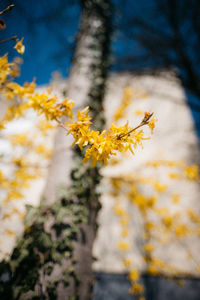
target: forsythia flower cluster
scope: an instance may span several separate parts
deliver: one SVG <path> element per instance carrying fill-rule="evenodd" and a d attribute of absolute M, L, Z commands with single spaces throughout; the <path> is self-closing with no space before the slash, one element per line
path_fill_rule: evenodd
<path fill-rule="evenodd" d="M 32 108 L 40 114 L 44 114 L 47 120 L 54 120 L 58 121 L 62 116 L 65 116 L 71 118 L 73 117 L 72 109 L 74 105 L 74 102 L 67 99 L 67 98 L 63 100 L 63 101 L 59 103 L 56 95 L 52 96 L 47 93 L 43 93 L 39 94 L 40 93 L 35 93 L 35 94 L 28 96 L 29 102 L 28 101 L 28 106 Z"/>
<path fill-rule="evenodd" d="M 116 155 L 116 151 L 123 152 L 129 150 L 134 154 L 133 150 L 139 145 L 142 146 L 142 140 L 146 139 L 142 130 L 138 128 L 144 125 L 148 125 L 153 130 L 156 119 L 150 120 L 153 114 L 146 113 L 141 123 L 137 127 L 133 128 L 128 125 L 128 121 L 124 126 L 116 127 L 113 123 L 108 131 L 105 130 L 102 132 L 91 130 L 91 119 L 88 107 L 77 113 L 77 121 L 69 123 L 64 122 L 63 116 L 73 119 L 73 114 L 72 109 L 74 105 L 73 101 L 66 99 L 59 101 L 56 95 L 52 95 L 50 91 L 46 93 L 41 93 L 35 92 L 35 83 L 25 83 L 23 87 L 11 80 L 15 77 L 14 71 L 16 68 L 16 63 L 8 63 L 7 55 L 4 55 L 0 60 L 0 82 L 1 94 L 12 103 L 8 107 L 0 126 L 3 129 L 6 123 L 16 117 L 22 116 L 27 109 L 31 108 L 38 112 L 39 115 L 43 114 L 48 121 L 56 121 L 67 130 L 67 134 L 71 134 L 74 138 L 74 144 L 77 144 L 81 149 L 86 146 L 85 156 L 83 162 L 86 162 L 91 159 L 92 161 L 92 166 L 96 165 L 97 161 L 103 162 L 106 164 L 111 155 Z M 22 41 L 20 41 L 16 47 L 20 47 Z M 126 97 L 130 97 L 128 90 Z"/>
<path fill-rule="evenodd" d="M 78 111 L 77 116 L 77 121 L 66 125 L 69 127 L 68 134 L 72 134 L 74 138 L 74 143 L 72 144 L 77 144 L 81 150 L 84 146 L 88 146 L 85 155 L 83 162 L 87 162 L 91 157 L 92 161 L 92 166 L 95 166 L 97 161 L 103 162 L 106 164 L 111 155 L 116 155 L 116 151 L 123 152 L 129 150 L 133 153 L 133 148 L 135 149 L 138 145 L 142 146 L 142 140 L 146 139 L 142 130 L 136 130 L 128 125 L 128 121 L 124 126 L 116 127 L 113 123 L 108 131 L 105 130 L 102 132 L 91 130 L 90 126 L 91 124 L 91 117 L 89 113 L 89 107 L 86 107 L 83 111 Z M 151 114 L 147 114 L 145 118 L 146 118 L 144 123 L 147 124 Z"/>

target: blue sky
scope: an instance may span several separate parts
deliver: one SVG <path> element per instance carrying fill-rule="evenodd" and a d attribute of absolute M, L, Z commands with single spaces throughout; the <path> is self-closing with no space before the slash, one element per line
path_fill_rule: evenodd
<path fill-rule="evenodd" d="M 21 68 L 21 77 L 17 80 L 21 83 L 27 81 L 31 81 L 35 76 L 37 84 L 44 84 L 49 82 L 53 71 L 59 71 L 63 76 L 67 76 L 69 70 L 72 52 L 71 50 L 78 27 L 78 23 L 80 10 L 78 3 L 78 1 L 73 5 L 66 6 L 62 13 L 62 18 L 58 18 L 50 21 L 46 20 L 42 21 L 38 19 L 47 13 L 54 12 L 57 5 L 52 0 L 52 5 L 48 5 L 47 1 L 36 1 L 31 0 L 27 1 L 14 1 L 16 4 L 15 8 L 4 16 L 7 26 L 2 35 L 5 38 L 16 35 L 20 38 L 24 36 L 24 43 L 26 50 L 23 56 L 23 60 L 24 62 Z M 16 52 L 12 47 L 15 43 L 9 42 L 2 45 L 1 49 L 2 53 L 8 52 L 10 59 L 17 55 Z M 46 5 L 39 5 L 43 2 L 46 2 Z"/>
<path fill-rule="evenodd" d="M 15 8 L 4 17 L 8 28 L 0 33 L 3 39 L 16 34 L 19 38 L 24 37 L 24 42 L 26 50 L 23 56 L 24 62 L 21 69 L 21 75 L 18 80 L 21 84 L 25 81 L 31 81 L 35 76 L 38 84 L 44 84 L 49 82 L 52 72 L 58 71 L 64 76 L 68 76 L 73 49 L 74 41 L 78 28 L 80 12 L 79 0 L 69 0 L 65 1 L 66 4 L 60 12 L 59 9 L 59 3 L 65 3 L 61 0 L 54 1 L 52 0 L 30 0 L 28 1 L 14 0 Z M 113 21 L 115 25 L 115 30 L 112 41 L 113 69 L 117 70 L 120 66 L 115 63 L 117 57 L 118 61 L 124 54 L 131 55 L 135 46 L 135 41 L 126 38 L 126 35 L 118 30 L 124 26 L 126 18 L 135 15 L 145 15 L 144 11 L 148 12 L 152 4 L 143 0 L 139 2 L 127 0 L 127 1 L 114 0 L 115 7 Z M 3 53 L 8 52 L 11 60 L 17 54 L 13 47 L 13 42 L 3 44 L 0 50 Z M 3 0 L 0 4 L 0 8 L 4 8 L 9 1 Z M 47 20 L 40 21 L 43 16 L 50 14 Z"/>
<path fill-rule="evenodd" d="M 2 40 L 16 34 L 19 38 L 24 37 L 24 42 L 26 50 L 23 56 L 24 63 L 21 68 L 21 75 L 17 82 L 22 84 L 26 81 L 31 81 L 35 76 L 37 84 L 45 84 L 49 82 L 54 71 L 59 71 L 64 77 L 68 77 L 75 38 L 78 28 L 80 13 L 79 0 L 41 0 L 30 0 L 26 1 L 18 0 L 12 0 L 15 4 L 15 8 L 3 17 L 7 25 L 6 29 L 0 32 Z M 123 65 L 120 60 L 125 56 L 130 57 L 134 54 L 140 56 L 146 52 L 134 39 L 131 39 L 127 33 L 127 28 L 131 32 L 131 25 L 127 25 L 129 20 L 135 16 L 137 17 L 148 18 L 149 12 L 154 15 L 154 0 L 147 1 L 143 0 L 138 1 L 130 0 L 112 0 L 115 5 L 113 19 L 115 29 L 112 41 L 112 70 L 134 69 L 130 63 Z M 8 51 L 10 60 L 18 54 L 13 48 L 14 42 L 9 42 L 1 45 L 0 49 L 1 55 Z M 137 70 L 143 67 L 151 67 L 156 62 L 149 60 L 147 65 L 142 61 L 134 66 Z M 192 111 L 199 136 L 200 136 L 199 112 Z M 2 0 L 0 3 L 0 9 L 4 8 L 11 2 L 8 0 Z M 188 101 L 199 101 L 187 92 Z M 169 31 L 166 25 L 161 23 L 164 30 Z M 158 26 L 152 18 L 152 25 Z M 187 24 L 182 30 L 187 30 Z M 187 33 L 187 40 L 191 36 Z M 192 58 L 192 51 L 190 56 Z"/>

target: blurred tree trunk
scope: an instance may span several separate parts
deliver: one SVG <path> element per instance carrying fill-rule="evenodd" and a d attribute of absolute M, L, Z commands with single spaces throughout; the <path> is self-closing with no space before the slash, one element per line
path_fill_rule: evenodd
<path fill-rule="evenodd" d="M 4 261 L 0 266 L 0 273 L 7 274 L 7 280 L 0 281 L 0 293 L 1 299 L 74 299 L 89 300 L 92 296 L 93 277 L 92 270 L 92 248 L 97 228 L 97 215 L 100 208 L 99 195 L 96 188 L 101 179 L 99 172 L 100 167 L 91 168 L 89 163 L 82 165 L 83 153 L 76 147 L 73 156 L 74 166 L 71 173 L 71 185 L 67 188 L 66 182 L 69 175 L 69 143 L 63 129 L 59 128 L 56 134 L 54 151 L 44 194 L 44 200 L 39 208 L 29 208 L 26 219 L 24 236 L 19 241 L 8 263 Z M 89 105 L 95 129 L 101 130 L 104 124 L 102 101 L 104 97 L 107 72 L 111 30 L 110 23 L 110 0 L 81 0 L 82 11 L 80 25 L 75 52 L 69 79 L 67 95 L 70 99 L 79 99 L 82 105 Z"/>
<path fill-rule="evenodd" d="M 66 92 L 67 97 L 75 101 L 75 105 L 77 99 L 79 108 L 89 105 L 92 113 L 93 121 L 95 128 L 101 129 L 104 122 L 102 110 L 102 102 L 104 95 L 104 88 L 108 63 L 107 59 L 110 35 L 109 22 L 109 1 L 81 0 L 82 13 L 81 17 L 79 33 L 78 32 L 74 57 L 68 81 L 68 84 Z M 60 186 L 66 186 L 66 177 L 69 177 L 69 170 L 68 166 L 70 157 L 69 150 L 69 141 L 66 137 L 66 131 L 62 128 L 58 128 L 55 141 L 54 151 L 46 186 L 44 193 L 44 197 L 49 205 L 55 202 L 57 197 L 57 192 Z"/>
<path fill-rule="evenodd" d="M 104 97 L 106 76 L 108 65 L 108 59 L 110 35 L 110 5 L 108 0 L 81 0 L 82 9 L 82 13 L 79 33 L 77 39 L 76 49 L 70 74 L 67 96 L 71 99 L 78 100 L 81 105 L 89 105 L 95 129 L 102 130 L 104 123 L 102 101 Z M 77 259 L 76 271 L 83 280 L 80 280 L 80 299 L 88 299 L 91 292 L 92 282 L 92 249 L 97 227 L 96 220 L 98 211 L 100 206 L 98 196 L 95 190 L 96 186 L 100 182 L 99 167 L 91 169 L 90 165 L 84 166 L 81 163 L 83 156 L 79 149 L 75 149 L 74 154 L 74 160 L 76 164 L 71 172 L 73 193 L 79 203 L 83 203 L 87 207 L 89 214 L 88 223 L 80 226 L 81 230 L 81 234 L 75 244 L 75 255 Z M 61 184 L 63 185 L 67 184 L 62 180 L 66 180 L 69 159 L 69 144 L 67 143 L 66 134 L 62 128 L 58 130 L 55 143 L 55 148 L 46 188 L 44 195 L 49 205 L 57 201 L 57 192 Z M 73 288 L 77 288 L 73 283 L 64 293 L 74 294 Z M 60 299 L 64 299 L 64 294 Z"/>

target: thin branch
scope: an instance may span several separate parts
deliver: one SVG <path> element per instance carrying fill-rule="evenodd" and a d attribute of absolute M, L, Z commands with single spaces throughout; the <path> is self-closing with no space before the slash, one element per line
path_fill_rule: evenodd
<path fill-rule="evenodd" d="M 12 9 L 15 5 L 13 4 L 9 5 L 8 4 L 7 8 L 3 9 L 5 10 L 0 11 L 0 15 L 2 15 L 6 13 Z"/>
<path fill-rule="evenodd" d="M 13 37 L 0 41 L 0 44 L 13 40 L 15 40 L 16 42 L 17 36 L 13 36 Z"/>
<path fill-rule="evenodd" d="M 56 118 L 55 120 L 58 122 L 59 126 L 63 128 L 68 132 L 68 130 L 65 126 L 60 120 Z"/>
<path fill-rule="evenodd" d="M 143 126 L 148 124 L 150 118 L 152 117 L 153 113 L 149 114 L 143 118 L 142 122 L 137 126 L 126 133 L 118 135 L 117 138 L 117 139 L 121 139 L 121 138 L 130 134 L 134 131 Z"/>

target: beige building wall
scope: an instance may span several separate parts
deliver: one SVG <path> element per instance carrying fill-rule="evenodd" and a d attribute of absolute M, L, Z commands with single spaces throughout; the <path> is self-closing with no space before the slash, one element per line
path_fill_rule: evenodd
<path fill-rule="evenodd" d="M 114 214 L 112 208 L 114 204 L 114 200 L 108 194 L 109 189 L 108 178 L 117 174 L 122 174 L 140 172 L 150 174 L 156 170 L 148 171 L 144 168 L 147 161 L 152 161 L 158 158 L 170 160 L 184 160 L 191 164 L 199 163 L 199 152 L 197 136 L 194 130 L 194 124 L 190 110 L 187 105 L 184 93 L 178 81 L 171 74 L 162 74 L 158 77 L 154 77 L 149 75 L 135 76 L 128 73 L 121 74 L 111 74 L 108 84 L 108 90 L 105 102 L 105 110 L 108 127 L 112 119 L 113 113 L 117 108 L 121 101 L 124 87 L 128 85 L 132 88 L 143 91 L 147 94 L 146 98 L 136 98 L 128 108 L 125 119 L 120 121 L 123 125 L 128 118 L 130 125 L 137 125 L 141 118 L 134 113 L 135 110 L 152 111 L 158 120 L 155 131 L 151 140 L 144 141 L 144 148 L 137 150 L 135 156 L 129 155 L 119 165 L 111 167 L 106 167 L 101 171 L 105 176 L 101 189 L 103 194 L 101 199 L 103 207 L 99 215 L 98 221 L 100 226 L 94 248 L 94 256 L 98 259 L 94 264 L 94 270 L 112 272 L 120 272 L 125 271 L 122 262 L 121 254 L 117 248 L 117 244 L 120 240 L 120 227 L 118 218 Z M 184 213 L 189 206 L 200 212 L 200 205 L 199 198 L 200 192 L 199 185 L 192 182 L 184 182 L 180 181 L 170 187 L 172 193 L 180 194 L 181 198 L 180 204 L 175 207 L 171 204 L 170 210 L 178 210 Z M 161 245 L 157 249 L 156 255 L 174 265 L 182 271 L 188 271 L 194 273 L 195 266 L 193 261 L 185 259 L 185 248 L 175 241 L 165 245 Z M 132 217 L 132 222 L 130 242 L 133 246 L 130 255 L 134 262 L 136 267 L 143 269 L 145 268 L 140 251 L 141 245 L 142 221 L 138 212 L 127 203 L 128 209 Z M 16 236 L 10 236 L 6 234 L 6 229 L 14 230 L 17 236 L 23 232 L 23 223 L 19 218 L 15 217 L 8 220 L 1 221 L 0 238 L 0 260 L 10 253 L 15 243 Z M 37 206 L 45 184 L 45 178 L 34 182 L 31 188 L 31 191 L 27 191 L 27 198 L 18 203 L 20 207 L 25 210 L 25 204 L 29 203 Z M 10 132 L 20 131 L 26 128 L 32 128 L 36 120 L 35 114 L 28 116 L 26 120 L 22 121 L 17 121 L 9 127 Z M 189 239 L 186 243 L 194 255 L 198 260 L 198 249 L 200 249 L 200 242 L 196 239 L 193 240 Z M 170 184 L 170 181 L 165 177 L 166 170 L 163 169 L 157 176 Z M 11 151 L 5 141 L 1 141 L 1 151 Z M 60 90 L 65 86 L 65 82 L 62 83 L 58 82 L 53 87 Z M 161 202 L 170 203 L 166 197 L 162 196 Z M 74 99 L 78 108 L 81 104 L 78 99 Z M 71 162 L 71 153 L 69 149 L 69 161 Z M 67 137 L 69 142 L 69 148 L 71 143 L 71 139 Z M 149 135 L 149 130 L 145 129 L 146 134 Z M 68 169 L 65 176 L 69 176 L 69 171 Z"/>

